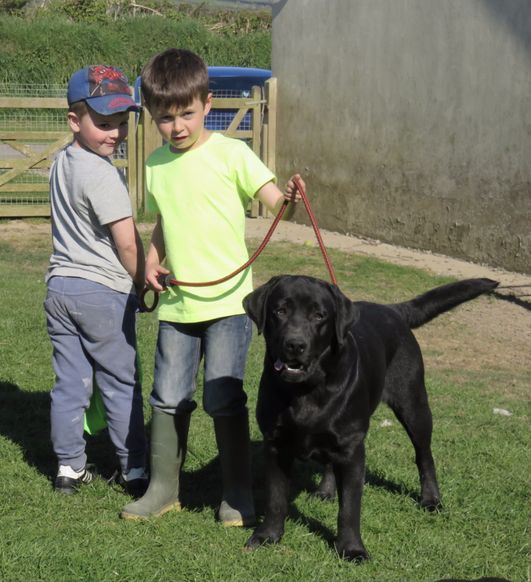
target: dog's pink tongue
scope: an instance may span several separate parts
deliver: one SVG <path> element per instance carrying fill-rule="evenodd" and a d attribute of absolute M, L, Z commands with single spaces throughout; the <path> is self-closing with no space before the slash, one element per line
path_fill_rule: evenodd
<path fill-rule="evenodd" d="M 277 359 L 274 364 L 274 369 L 278 372 L 282 371 L 284 369 L 285 365 L 280 359 Z"/>

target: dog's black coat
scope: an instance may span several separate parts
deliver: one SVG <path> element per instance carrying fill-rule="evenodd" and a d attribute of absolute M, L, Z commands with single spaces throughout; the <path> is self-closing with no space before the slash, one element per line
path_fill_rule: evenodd
<path fill-rule="evenodd" d="M 421 487 L 421 505 L 432 510 L 440 504 L 440 497 L 431 450 L 432 419 L 425 388 L 423 360 L 419 346 L 411 330 L 424 324 L 444 312 L 495 288 L 499 283 L 488 279 L 471 279 L 438 287 L 410 301 L 389 305 L 350 301 L 338 288 L 321 280 L 304 276 L 280 276 L 272 279 L 244 299 L 244 309 L 265 337 L 266 352 L 257 405 L 257 420 L 264 437 L 266 456 L 266 478 L 267 498 L 264 519 L 247 542 L 247 547 L 252 548 L 265 543 L 277 543 L 282 536 L 288 508 L 289 480 L 290 469 L 295 458 L 316 459 L 325 465 L 325 472 L 317 493 L 323 498 L 334 497 L 337 488 L 339 508 L 336 548 L 342 558 L 353 560 L 366 558 L 367 554 L 360 535 L 360 505 L 365 472 L 364 441 L 371 416 L 381 400 L 389 405 L 406 430 L 415 449 Z"/>

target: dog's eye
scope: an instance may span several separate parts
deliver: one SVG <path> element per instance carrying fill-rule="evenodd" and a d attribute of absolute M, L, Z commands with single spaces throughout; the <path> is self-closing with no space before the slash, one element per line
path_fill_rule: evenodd
<path fill-rule="evenodd" d="M 323 318 L 324 320 L 325 315 L 323 312 L 316 312 L 313 314 L 313 318 L 317 321 L 321 321 Z"/>
<path fill-rule="evenodd" d="M 285 308 L 283 307 L 281 307 L 274 310 L 274 314 L 278 317 L 282 317 L 286 315 L 287 312 Z"/>

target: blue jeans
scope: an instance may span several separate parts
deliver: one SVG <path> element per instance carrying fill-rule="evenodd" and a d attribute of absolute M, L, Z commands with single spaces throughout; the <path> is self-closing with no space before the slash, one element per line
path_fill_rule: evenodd
<path fill-rule="evenodd" d="M 79 278 L 55 276 L 48 281 L 48 292 L 44 305 L 49 336 L 53 347 L 53 365 L 57 379 L 51 393 L 51 440 L 60 465 L 69 465 L 76 470 L 82 469 L 86 463 L 84 432 L 84 413 L 89 405 L 94 378 L 100 390 L 105 409 L 110 438 L 115 447 L 122 471 L 126 472 L 131 468 L 145 466 L 145 442 L 142 395 L 136 359 L 136 339 L 135 316 L 137 301 L 135 296 L 118 292 L 98 283 Z"/>
<path fill-rule="evenodd" d="M 196 379 L 201 359 L 204 358 L 204 380 L 203 403 L 204 410 L 212 417 L 237 415 L 246 410 L 247 397 L 243 388 L 243 380 L 246 358 L 252 334 L 252 323 L 246 315 L 237 315 L 199 323 L 179 323 L 160 321 L 159 328 L 155 364 L 154 383 L 150 401 L 153 407 L 171 414 L 190 413 L 198 406 L 193 399 L 196 388 Z"/>

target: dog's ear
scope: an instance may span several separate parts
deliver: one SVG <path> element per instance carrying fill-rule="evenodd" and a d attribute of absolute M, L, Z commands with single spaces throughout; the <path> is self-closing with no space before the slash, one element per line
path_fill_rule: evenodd
<path fill-rule="evenodd" d="M 331 284 L 330 288 L 334 297 L 336 307 L 335 322 L 335 326 L 336 338 L 338 346 L 341 348 L 350 330 L 359 317 L 359 311 L 355 304 L 341 292 L 337 286 Z"/>
<path fill-rule="evenodd" d="M 243 307 L 246 313 L 255 324 L 256 324 L 259 334 L 262 333 L 265 325 L 268 299 L 271 292 L 276 286 L 281 278 L 280 275 L 272 278 L 266 283 L 259 287 L 243 299 Z"/>

